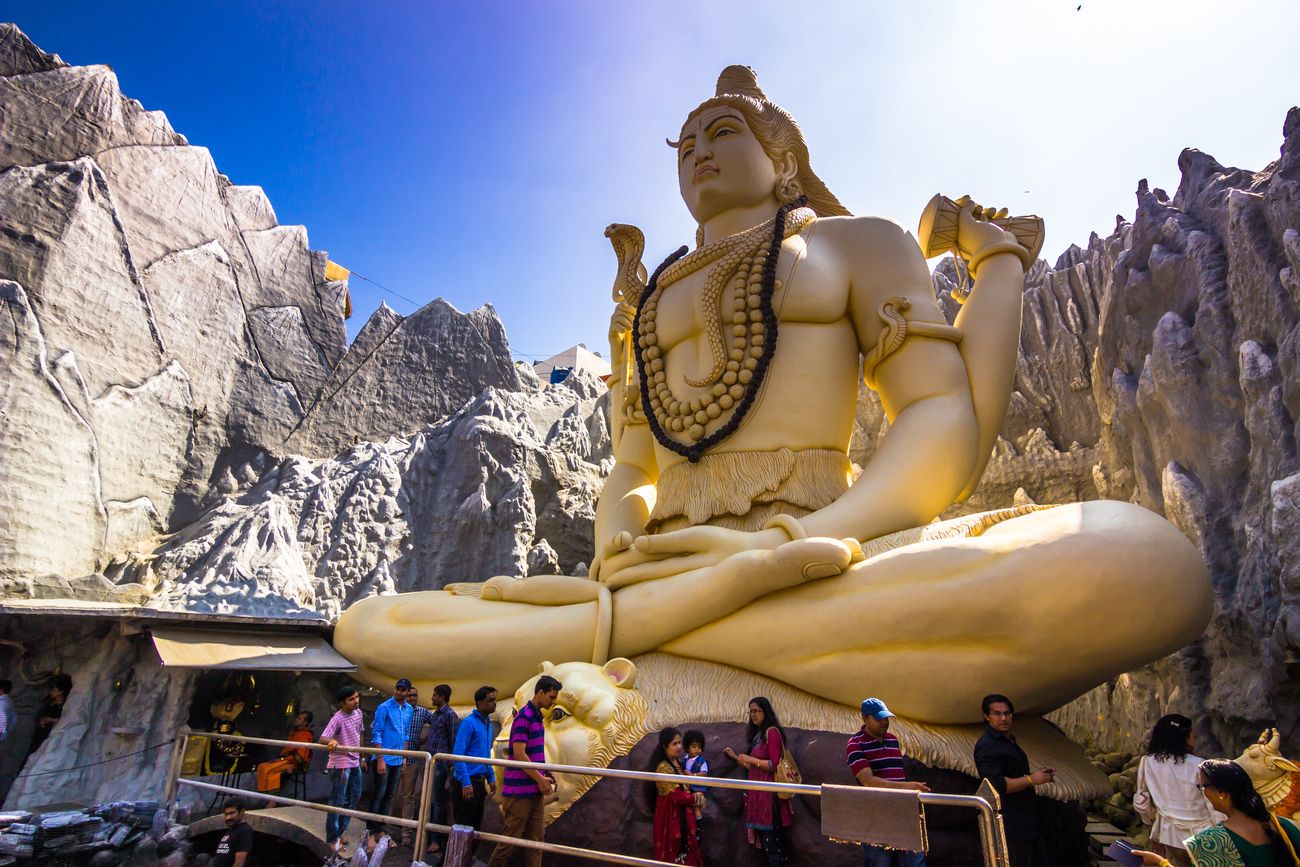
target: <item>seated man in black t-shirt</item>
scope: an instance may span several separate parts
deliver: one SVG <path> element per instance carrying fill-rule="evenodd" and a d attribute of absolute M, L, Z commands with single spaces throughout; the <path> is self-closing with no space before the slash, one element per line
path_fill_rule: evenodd
<path fill-rule="evenodd" d="M 254 838 L 253 830 L 244 820 L 244 803 L 237 799 L 229 802 L 223 807 L 223 815 L 227 830 L 220 839 L 213 859 L 211 863 L 212 867 L 252 867 L 252 853 Z"/>

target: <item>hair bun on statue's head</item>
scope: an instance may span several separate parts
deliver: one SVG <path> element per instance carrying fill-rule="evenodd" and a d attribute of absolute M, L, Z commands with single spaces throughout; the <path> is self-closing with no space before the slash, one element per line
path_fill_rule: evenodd
<path fill-rule="evenodd" d="M 769 101 L 758 85 L 755 71 L 751 67 L 742 65 L 730 65 L 723 70 L 718 79 L 715 91 L 715 96 L 724 96 L 730 94 L 743 95 L 762 101 Z"/>

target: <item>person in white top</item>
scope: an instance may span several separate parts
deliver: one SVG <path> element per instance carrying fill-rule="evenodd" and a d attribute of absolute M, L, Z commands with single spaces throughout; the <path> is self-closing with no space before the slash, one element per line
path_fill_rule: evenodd
<path fill-rule="evenodd" d="M 1192 867 L 1193 862 L 1182 844 L 1186 839 L 1222 820 L 1222 816 L 1214 811 L 1197 786 L 1199 769 L 1203 759 L 1193 754 L 1196 738 L 1190 718 L 1177 714 L 1169 714 L 1158 720 L 1152 731 L 1146 753 L 1139 762 L 1134 798 L 1134 808 L 1145 823 L 1151 825 L 1151 848 L 1179 867 Z"/>

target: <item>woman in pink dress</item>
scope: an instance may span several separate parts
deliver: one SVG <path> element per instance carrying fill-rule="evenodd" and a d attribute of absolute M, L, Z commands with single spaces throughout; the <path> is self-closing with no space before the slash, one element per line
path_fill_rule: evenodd
<path fill-rule="evenodd" d="M 726 747 L 725 754 L 746 768 L 748 780 L 771 782 L 786 747 L 783 730 L 768 698 L 759 696 L 749 702 L 749 723 L 747 729 L 748 751 L 739 754 Z M 777 797 L 774 793 L 765 791 L 748 791 L 744 794 L 746 823 L 751 844 L 762 849 L 769 867 L 785 864 L 782 848 L 782 835 L 794 821 L 791 801 Z"/>

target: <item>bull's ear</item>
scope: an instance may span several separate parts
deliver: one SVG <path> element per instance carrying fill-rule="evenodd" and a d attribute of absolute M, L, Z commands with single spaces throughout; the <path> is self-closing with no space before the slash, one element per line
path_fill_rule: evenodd
<path fill-rule="evenodd" d="M 548 660 L 542 662 L 539 667 L 538 672 L 540 674 L 544 674 L 548 672 L 554 668 L 554 663 Z"/>
<path fill-rule="evenodd" d="M 609 660 L 603 667 L 603 672 L 617 685 L 624 688 L 631 688 L 635 685 L 636 671 L 636 665 L 630 660 L 622 657 Z"/>

